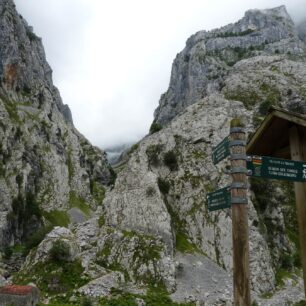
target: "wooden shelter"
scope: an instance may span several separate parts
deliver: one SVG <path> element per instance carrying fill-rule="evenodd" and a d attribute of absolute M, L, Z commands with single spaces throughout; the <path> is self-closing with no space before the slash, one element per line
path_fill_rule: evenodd
<path fill-rule="evenodd" d="M 249 155 L 267 156 L 292 160 L 297 161 L 306 162 L 306 115 L 290 112 L 279 108 L 273 107 L 260 126 L 248 142 L 246 152 Z M 296 200 L 297 214 L 299 229 L 299 238 L 301 250 L 301 256 L 303 271 L 305 296 L 306 298 L 306 182 L 294 182 Z"/>
<path fill-rule="evenodd" d="M 269 113 L 264 120 L 253 136 L 252 136 L 247 145 L 247 154 L 266 156 L 288 159 L 291 159 L 290 143 L 289 138 L 289 131 L 294 125 L 298 128 L 300 137 L 305 139 L 306 133 L 306 115 L 291 112 L 275 107 L 271 107 Z"/>

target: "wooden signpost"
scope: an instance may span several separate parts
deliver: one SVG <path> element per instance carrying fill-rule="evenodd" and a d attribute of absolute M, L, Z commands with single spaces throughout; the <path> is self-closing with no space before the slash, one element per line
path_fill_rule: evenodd
<path fill-rule="evenodd" d="M 234 306 L 251 306 L 250 287 L 249 256 L 249 238 L 247 196 L 247 182 L 246 153 L 245 142 L 246 138 L 245 131 L 241 124 L 240 120 L 234 119 L 231 123 L 231 128 L 230 132 L 231 140 L 231 167 L 232 183 L 231 187 L 232 219 L 233 258 L 233 272 L 234 294 Z"/>
<path fill-rule="evenodd" d="M 231 168 L 232 182 L 231 186 L 220 189 L 207 195 L 208 210 L 213 211 L 225 208 L 232 208 L 232 226 L 233 248 L 233 264 L 234 306 L 251 306 L 250 289 L 249 254 L 249 237 L 247 207 L 247 180 L 245 131 L 239 119 L 233 119 L 231 125 L 230 136 L 225 138 L 220 144 L 213 149 L 212 156 L 213 163 L 216 164 L 225 158 L 231 156 Z"/>
<path fill-rule="evenodd" d="M 230 155 L 231 167 L 232 185 L 207 194 L 208 211 L 212 211 L 231 207 L 232 211 L 233 262 L 234 306 L 251 306 L 250 289 L 249 252 L 249 236 L 247 206 L 247 175 L 263 178 L 294 181 L 300 241 L 305 293 L 306 298 L 306 116 L 286 111 L 274 107 L 245 147 L 245 132 L 239 119 L 232 119 L 231 124 L 230 135 L 223 140 L 220 144 L 213 149 L 212 156 L 213 163 L 216 164 Z"/>

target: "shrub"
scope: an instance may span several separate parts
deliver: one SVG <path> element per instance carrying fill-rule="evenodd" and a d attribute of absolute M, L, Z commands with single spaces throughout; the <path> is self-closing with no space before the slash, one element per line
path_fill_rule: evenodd
<path fill-rule="evenodd" d="M 178 165 L 177 158 L 175 152 L 171 150 L 171 151 L 166 152 L 164 156 L 164 164 L 172 171 L 176 170 L 178 169 Z"/>
<path fill-rule="evenodd" d="M 98 220 L 98 223 L 100 228 L 105 225 L 105 220 L 104 216 L 100 216 Z"/>
<path fill-rule="evenodd" d="M 22 174 L 18 174 L 16 177 L 16 182 L 19 188 L 21 188 L 21 186 L 23 182 L 23 175 Z"/>
<path fill-rule="evenodd" d="M 147 197 L 150 197 L 154 195 L 155 194 L 155 190 L 154 187 L 150 186 L 148 188 L 147 186 L 146 193 Z"/>
<path fill-rule="evenodd" d="M 51 230 L 52 228 L 52 226 L 48 226 L 50 227 L 43 227 L 39 229 L 27 238 L 25 242 L 25 252 L 26 254 L 33 248 L 39 245 L 40 243 Z"/>
<path fill-rule="evenodd" d="M 168 181 L 164 180 L 163 179 L 159 177 L 158 180 L 158 186 L 161 193 L 165 195 L 169 193 L 170 187 L 170 183 Z"/>
<path fill-rule="evenodd" d="M 70 249 L 68 245 L 63 241 L 62 240 L 58 240 L 54 242 L 52 247 L 50 250 L 50 258 L 56 262 L 67 261 L 70 255 Z"/>
<path fill-rule="evenodd" d="M 31 31 L 29 29 L 26 33 L 28 37 L 31 42 L 37 40 L 39 40 L 38 36 Z"/>
<path fill-rule="evenodd" d="M 147 147 L 146 152 L 146 153 L 148 157 L 149 165 L 152 166 L 158 166 L 159 164 L 159 155 L 161 152 L 163 148 L 163 145 L 159 144 L 155 145 L 151 145 Z"/>
<path fill-rule="evenodd" d="M 139 143 L 135 143 L 137 144 L 133 144 L 130 148 L 128 152 L 128 154 L 131 154 L 136 151 L 139 147 Z"/>
<path fill-rule="evenodd" d="M 150 127 L 149 133 L 152 134 L 157 132 L 161 130 L 162 129 L 162 125 L 156 122 L 153 122 Z"/>
<path fill-rule="evenodd" d="M 116 182 L 117 175 L 113 168 L 111 167 L 109 167 L 110 176 L 108 185 L 111 186 L 115 185 L 115 180 Z"/>
<path fill-rule="evenodd" d="M 80 305 L 85 306 L 92 306 L 93 305 L 91 301 L 88 297 L 84 297 L 82 301 L 82 304 Z"/>
<path fill-rule="evenodd" d="M 260 115 L 265 116 L 268 112 L 269 108 L 271 107 L 271 103 L 270 102 L 266 100 L 267 101 L 262 102 L 259 107 L 259 111 L 258 109 Z"/>
<path fill-rule="evenodd" d="M 10 259 L 13 253 L 13 251 L 11 247 L 6 247 L 4 250 L 4 258 L 8 260 L 9 259 Z"/>

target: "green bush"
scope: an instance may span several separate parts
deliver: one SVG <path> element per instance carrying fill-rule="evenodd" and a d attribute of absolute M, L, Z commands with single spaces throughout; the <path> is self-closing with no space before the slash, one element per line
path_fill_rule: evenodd
<path fill-rule="evenodd" d="M 147 147 L 146 152 L 148 159 L 150 167 L 151 166 L 158 166 L 159 164 L 159 154 L 162 152 L 163 146 L 162 144 L 158 144 L 156 145 L 151 145 Z"/>
<path fill-rule="evenodd" d="M 110 176 L 108 185 L 110 186 L 115 185 L 115 182 L 117 178 L 117 174 L 116 173 L 112 167 L 109 167 Z"/>
<path fill-rule="evenodd" d="M 84 297 L 82 301 L 82 304 L 80 305 L 85 306 L 92 306 L 93 305 L 91 300 L 87 297 Z"/>
<path fill-rule="evenodd" d="M 4 250 L 4 258 L 8 260 L 9 259 L 10 259 L 13 253 L 13 251 L 11 247 L 5 247 Z"/>
<path fill-rule="evenodd" d="M 104 216 L 100 216 L 98 220 L 98 223 L 100 228 L 105 225 L 105 220 Z"/>
<path fill-rule="evenodd" d="M 294 306 L 306 306 L 306 300 L 302 300 L 294 304 Z"/>
<path fill-rule="evenodd" d="M 172 171 L 176 170 L 178 169 L 178 165 L 177 158 L 175 152 L 171 150 L 171 151 L 166 152 L 164 156 L 164 164 Z"/>
<path fill-rule="evenodd" d="M 63 241 L 62 240 L 58 240 L 54 242 L 49 254 L 51 259 L 56 262 L 67 261 L 70 255 L 70 249 L 68 245 Z"/>
<path fill-rule="evenodd" d="M 33 234 L 28 237 L 27 238 L 25 242 L 25 253 L 27 254 L 33 248 L 39 245 L 40 243 L 51 230 L 52 228 L 52 226 L 48 226 L 50 227 L 43 227 L 34 232 Z"/>
<path fill-rule="evenodd" d="M 130 148 L 128 152 L 129 155 L 136 151 L 139 147 L 139 143 L 135 143 L 137 144 L 133 144 Z"/>
<path fill-rule="evenodd" d="M 169 193 L 170 187 L 170 183 L 168 181 L 164 180 L 163 179 L 159 177 L 157 182 L 158 184 L 159 189 L 161 193 L 165 195 Z"/>
<path fill-rule="evenodd" d="M 26 33 L 28 37 L 31 42 L 34 41 L 39 40 L 38 36 L 31 31 L 29 29 Z"/>
<path fill-rule="evenodd" d="M 153 122 L 150 127 L 149 133 L 152 134 L 157 132 L 161 130 L 162 129 L 162 125 L 158 123 L 154 122 Z"/>

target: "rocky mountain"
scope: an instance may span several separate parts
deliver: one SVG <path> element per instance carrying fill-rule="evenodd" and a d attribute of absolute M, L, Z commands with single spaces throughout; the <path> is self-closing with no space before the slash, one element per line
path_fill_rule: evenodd
<path fill-rule="evenodd" d="M 43 104 L 39 104 L 39 93 L 32 84 L 29 93 L 16 88 L 7 89 L 7 76 L 2 83 L 3 97 L 3 111 L 11 128 L 5 131 L 11 159 L 3 164 L 1 197 L 8 195 L 1 203 L 7 203 L 2 225 L 7 237 L 15 237 L 13 224 L 25 219 L 18 216 L 14 199 L 20 195 L 24 200 L 22 207 L 39 208 L 32 216 L 38 223 L 56 225 L 28 255 L 21 269 L 6 280 L 21 284 L 32 282 L 41 289 L 44 303 L 51 305 L 87 305 L 92 302 L 101 305 L 205 305 L 232 305 L 232 256 L 231 211 L 227 209 L 211 213 L 207 211 L 206 193 L 229 184 L 230 178 L 226 175 L 227 161 L 214 166 L 211 159 L 212 150 L 229 132 L 229 124 L 232 117 L 241 116 L 249 134 L 253 132 L 272 105 L 306 114 L 306 48 L 284 6 L 268 10 L 249 10 L 239 22 L 209 32 L 201 31 L 188 38 L 185 49 L 174 60 L 169 89 L 161 98 L 151 129 L 151 134 L 129 149 L 121 163 L 116 166 L 117 178 L 111 189 L 102 187 L 111 183 L 111 171 L 100 151 L 92 147 L 73 127 L 60 101 L 55 103 L 54 93 L 47 95 L 45 90 Z M 289 305 L 303 299 L 295 204 L 292 184 L 276 181 L 252 180 L 249 201 L 250 253 L 252 296 L 253 305 Z M 23 44 L 32 51 L 23 56 L 33 56 L 35 48 L 42 48 L 39 39 L 32 41 L 27 36 L 28 25 L 14 11 L 12 1 L 1 1 L 1 7 L 6 7 L 22 30 L 18 31 L 8 39 L 14 46 Z M 41 74 L 33 84 L 41 82 L 44 89 L 47 83 Z M 19 243 L 23 239 L 7 238 L 6 243 Z M 30 155 L 28 164 L 22 160 L 23 151 Z M 23 134 L 14 141 L 18 126 Z M 83 214 L 84 219 L 76 217 L 75 208 Z M 2 17 L 1 22 L 7 26 L 12 24 Z M 20 64 L 20 70 L 33 68 Z M 13 211 L 13 223 L 7 216 Z M 60 135 L 69 135 L 65 137 L 57 135 L 57 128 L 61 129 Z M 42 161 L 43 166 L 38 166 L 36 161 Z M 13 247 L 13 256 L 19 251 Z M 37 152 L 31 145 L 37 144 Z M 4 270 L 2 276 L 7 277 Z"/>
<path fill-rule="evenodd" d="M 59 92 L 52 82 L 52 71 L 46 60 L 41 39 L 34 34 L 33 30 L 22 17 L 16 11 L 15 6 L 12 0 L 0 0 L 0 165 L 0 248 L 6 247 L 28 242 L 34 234 L 42 233 L 56 225 L 63 225 L 88 219 L 97 206 L 101 204 L 106 186 L 112 183 L 112 170 L 106 160 L 105 153 L 90 144 L 74 127 L 70 110 L 68 106 L 63 104 Z"/>
<path fill-rule="evenodd" d="M 201 31 L 190 37 L 187 41 L 185 49 L 177 55 L 174 61 L 171 76 L 169 88 L 167 92 L 163 94 L 159 102 L 159 106 L 155 111 L 155 121 L 162 124 L 166 123 L 178 114 L 188 106 L 194 103 L 198 100 L 210 94 L 222 91 L 224 83 L 235 64 L 244 59 L 260 56 L 268 56 L 281 54 L 293 57 L 301 55 L 305 52 L 305 46 L 300 40 L 294 25 L 284 6 L 269 10 L 251 10 L 247 12 L 243 18 L 236 23 L 209 32 Z"/>

